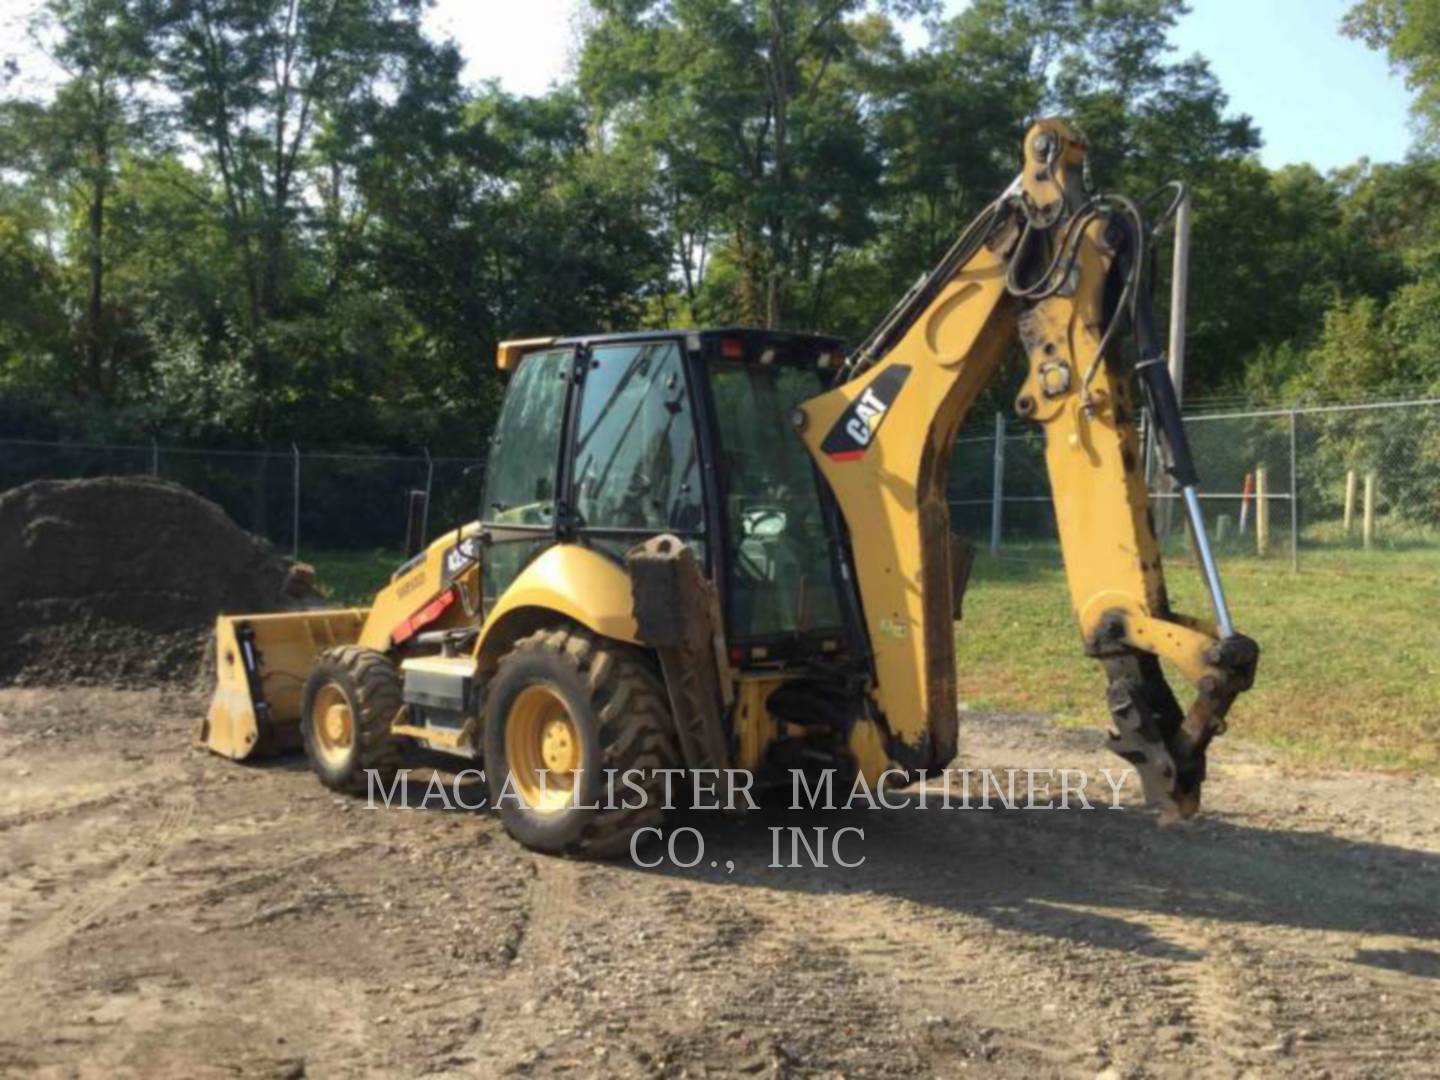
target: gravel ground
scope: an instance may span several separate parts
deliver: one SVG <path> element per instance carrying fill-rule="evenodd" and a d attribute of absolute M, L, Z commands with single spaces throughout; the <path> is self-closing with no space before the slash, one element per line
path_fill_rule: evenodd
<path fill-rule="evenodd" d="M 734 819 L 695 811 L 673 821 L 701 833 L 706 854 L 695 868 L 567 862 L 519 850 L 489 813 L 367 807 L 324 791 L 295 758 L 247 768 L 190 749 L 188 735 L 203 702 L 172 691 L 13 688 L 0 691 L 0 921 L 0 1074 L 191 1077 L 396 1075 L 819 1076 L 1440 1076 L 1440 783 L 1432 779 L 1294 771 L 1226 739 L 1215 750 L 1204 816 L 1170 829 L 1127 801 L 1125 810 L 859 811 L 823 814 L 772 807 Z M 1094 732 L 1057 729 L 1040 718 L 963 716 L 964 766 L 1117 769 Z M 839 850 L 854 868 L 772 868 L 772 827 L 856 827 Z M 1109 788 L 1098 779 L 1088 790 L 1097 807 L 1109 806 Z"/>

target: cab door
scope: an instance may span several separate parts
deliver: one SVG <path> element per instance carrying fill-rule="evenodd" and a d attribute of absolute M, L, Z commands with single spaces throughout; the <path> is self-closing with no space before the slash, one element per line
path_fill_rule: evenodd
<path fill-rule="evenodd" d="M 694 413 L 681 340 L 673 337 L 647 341 L 597 342 L 579 355 L 582 377 L 575 409 L 568 481 L 571 522 L 583 543 L 618 558 L 645 538 L 669 532 L 691 543 L 704 563 L 705 504 Z"/>
<path fill-rule="evenodd" d="M 558 496 L 561 483 L 561 455 L 577 358 L 573 346 L 536 352 L 523 357 L 509 384 L 488 454 L 480 520 L 488 539 L 483 561 L 483 595 L 487 612 L 532 559 L 555 543 L 567 510 Z"/>

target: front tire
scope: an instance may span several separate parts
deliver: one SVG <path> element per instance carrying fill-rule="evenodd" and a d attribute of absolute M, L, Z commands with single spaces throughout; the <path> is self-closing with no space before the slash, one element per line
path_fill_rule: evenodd
<path fill-rule="evenodd" d="M 609 858 L 627 852 L 634 832 L 663 819 L 664 778 L 657 773 L 679 762 L 664 686 L 638 651 L 571 626 L 541 630 L 519 641 L 501 660 L 487 693 L 484 756 L 491 800 L 510 835 L 526 847 L 546 852 Z M 628 773 L 643 796 L 623 782 Z"/>
<path fill-rule="evenodd" d="M 327 788 L 352 795 L 366 792 L 369 771 L 376 770 L 387 781 L 399 765 L 400 743 L 391 733 L 391 725 L 402 704 L 401 676 L 389 658 L 377 651 L 356 646 L 346 646 L 322 652 L 306 683 L 303 695 L 301 729 L 305 751 L 314 772 Z"/>

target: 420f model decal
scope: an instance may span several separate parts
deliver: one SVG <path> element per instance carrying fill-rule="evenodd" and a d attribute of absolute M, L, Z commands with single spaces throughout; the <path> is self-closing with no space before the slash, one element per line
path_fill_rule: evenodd
<path fill-rule="evenodd" d="M 894 365 L 881 372 L 845 410 L 825 437 L 821 445 L 821 451 L 835 461 L 844 461 L 858 459 L 869 446 L 889 409 L 911 372 L 911 367 L 903 365 Z"/>

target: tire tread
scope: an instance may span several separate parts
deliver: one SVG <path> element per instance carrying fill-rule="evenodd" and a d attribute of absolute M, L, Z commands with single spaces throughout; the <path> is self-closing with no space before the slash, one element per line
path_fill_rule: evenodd
<path fill-rule="evenodd" d="M 597 635 L 578 626 L 541 629 L 518 641 L 498 663 L 502 669 L 529 653 L 546 652 L 572 668 L 582 686 L 588 686 L 603 757 L 600 768 L 616 770 L 617 777 L 634 768 L 644 771 L 645 806 L 633 809 L 617 808 L 585 811 L 589 819 L 577 839 L 565 847 L 565 854 L 605 858 L 626 852 L 634 831 L 662 821 L 664 781 L 654 771 L 676 765 L 679 755 L 663 684 L 642 652 L 630 646 Z"/>

